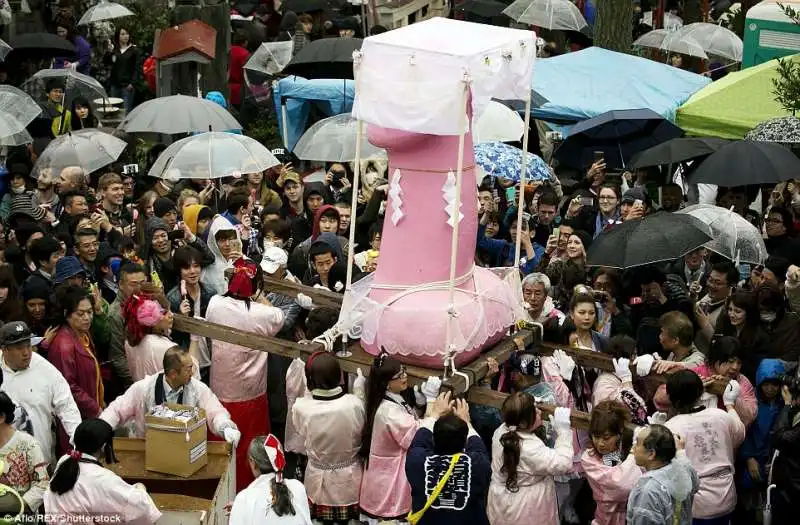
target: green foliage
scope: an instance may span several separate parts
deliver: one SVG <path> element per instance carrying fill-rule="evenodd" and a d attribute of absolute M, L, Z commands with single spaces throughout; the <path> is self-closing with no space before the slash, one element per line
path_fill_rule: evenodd
<path fill-rule="evenodd" d="M 125 25 L 132 32 L 135 44 L 149 55 L 152 51 L 156 30 L 169 27 L 169 19 L 170 11 L 168 4 L 165 0 L 124 0 L 125 6 L 135 13 L 135 16 L 127 17 L 119 22 Z"/>
<path fill-rule="evenodd" d="M 744 39 L 745 24 L 746 14 L 745 9 L 741 8 L 739 10 L 733 11 L 731 16 L 724 19 L 722 23 L 723 26 L 736 34 L 740 39 Z"/>
<path fill-rule="evenodd" d="M 243 130 L 244 134 L 256 140 L 269 149 L 283 148 L 283 144 L 278 127 L 277 120 L 274 112 L 267 111 L 265 108 L 260 107 L 257 116 L 249 121 Z"/>
<path fill-rule="evenodd" d="M 795 115 L 800 111 L 800 62 L 795 62 L 790 59 L 779 59 L 777 72 L 779 77 L 772 80 L 774 88 L 772 92 L 777 102 L 787 111 Z"/>
<path fill-rule="evenodd" d="M 795 62 L 790 59 L 778 59 L 778 78 L 772 80 L 774 88 L 772 92 L 777 102 L 787 111 L 795 115 L 800 111 L 800 63 Z M 791 6 L 785 5 L 779 3 L 778 5 L 787 16 L 796 24 L 800 24 L 800 13 Z"/>

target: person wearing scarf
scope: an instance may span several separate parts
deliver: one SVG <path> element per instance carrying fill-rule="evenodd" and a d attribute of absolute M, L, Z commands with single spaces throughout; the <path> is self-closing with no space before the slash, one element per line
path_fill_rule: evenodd
<path fill-rule="evenodd" d="M 269 421 L 267 391 L 267 373 L 268 353 L 217 340 L 212 340 L 210 387 L 230 414 L 232 419 L 242 433 L 242 446 L 236 449 L 236 473 L 237 491 L 243 490 L 254 478 L 253 472 L 248 466 L 248 447 L 253 437 L 269 433 Z M 263 336 L 274 336 L 283 327 L 284 315 L 282 310 L 271 305 L 262 289 L 263 278 L 261 268 L 243 257 L 235 261 L 226 294 L 212 297 L 206 311 L 206 321 L 232 327 L 247 327 L 248 331 Z"/>

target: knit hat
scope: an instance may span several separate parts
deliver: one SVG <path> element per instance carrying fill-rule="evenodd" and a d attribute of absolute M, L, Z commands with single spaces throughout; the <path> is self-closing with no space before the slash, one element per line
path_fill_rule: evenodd
<path fill-rule="evenodd" d="M 52 293 L 51 286 L 44 278 L 34 275 L 24 281 L 20 291 L 21 296 L 25 302 L 34 299 L 41 299 L 49 301 Z"/>
<path fill-rule="evenodd" d="M 56 268 L 54 280 L 55 284 L 60 284 L 68 279 L 81 274 L 87 274 L 77 257 L 73 256 L 65 256 L 58 260 L 56 264 Z"/>
<path fill-rule="evenodd" d="M 32 219 L 37 222 L 42 220 L 47 215 L 43 208 L 34 205 L 32 193 L 26 193 L 14 195 L 11 202 L 9 217 L 13 217 L 16 215 L 23 215 Z"/>
<path fill-rule="evenodd" d="M 145 231 L 147 238 L 152 239 L 156 231 L 162 231 L 169 232 L 169 228 L 166 222 L 162 218 L 158 217 L 151 217 L 146 223 Z"/>
<path fill-rule="evenodd" d="M 593 240 L 590 234 L 583 230 L 575 230 L 572 235 L 574 235 L 581 239 L 585 252 L 588 252 L 590 246 Z"/>
<path fill-rule="evenodd" d="M 198 235 L 197 226 L 199 221 L 213 218 L 213 211 L 207 206 L 199 204 L 193 204 L 183 208 L 182 213 L 184 222 L 193 234 Z"/>
<path fill-rule="evenodd" d="M 633 204 L 637 200 L 641 200 L 643 204 L 648 205 L 650 204 L 650 200 L 645 190 L 639 187 L 635 187 L 626 191 L 622 199 L 621 204 Z"/>
<path fill-rule="evenodd" d="M 177 212 L 177 208 L 175 203 L 171 199 L 164 197 L 160 197 L 155 201 L 153 206 L 154 212 L 155 217 L 162 218 L 171 211 Z"/>

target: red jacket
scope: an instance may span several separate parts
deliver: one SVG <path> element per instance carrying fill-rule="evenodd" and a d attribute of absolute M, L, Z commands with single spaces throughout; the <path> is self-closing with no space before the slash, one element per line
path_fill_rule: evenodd
<path fill-rule="evenodd" d="M 92 354 L 85 349 L 78 336 L 70 327 L 63 326 L 58 331 L 48 350 L 48 359 L 61 373 L 68 382 L 74 399 L 83 419 L 98 417 L 102 410 L 102 384 L 98 362 Z"/>
<path fill-rule="evenodd" d="M 229 61 L 229 72 L 228 85 L 230 93 L 231 105 L 239 105 L 241 102 L 242 89 L 245 82 L 243 67 L 250 58 L 250 54 L 244 46 L 232 45 L 230 50 Z"/>

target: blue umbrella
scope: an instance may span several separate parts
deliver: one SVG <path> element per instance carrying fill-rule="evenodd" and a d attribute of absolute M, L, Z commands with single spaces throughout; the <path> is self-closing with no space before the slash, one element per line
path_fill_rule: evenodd
<path fill-rule="evenodd" d="M 504 178 L 519 182 L 522 159 L 522 150 L 501 142 L 491 142 L 474 145 L 475 163 L 482 168 L 487 175 Z M 546 181 L 552 179 L 551 170 L 544 160 L 535 154 L 529 153 L 527 159 L 526 181 Z"/>
<path fill-rule="evenodd" d="M 633 109 L 609 111 L 576 124 L 570 131 L 570 135 L 558 149 L 555 155 L 562 164 L 573 168 L 582 169 L 591 165 L 595 159 L 595 152 L 601 152 L 608 168 L 617 169 L 624 169 L 634 154 L 672 139 L 680 137 L 683 133 L 681 129 L 650 109 Z"/>

